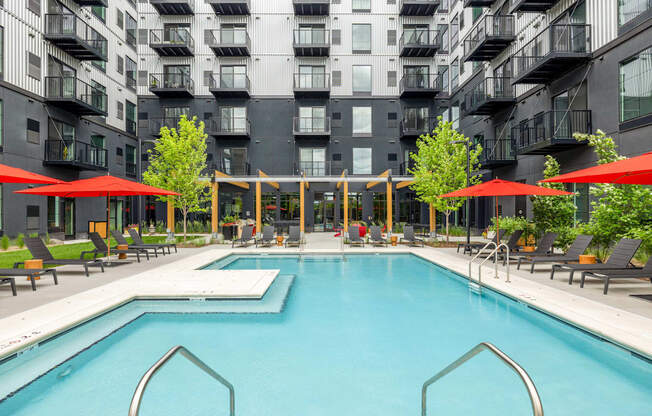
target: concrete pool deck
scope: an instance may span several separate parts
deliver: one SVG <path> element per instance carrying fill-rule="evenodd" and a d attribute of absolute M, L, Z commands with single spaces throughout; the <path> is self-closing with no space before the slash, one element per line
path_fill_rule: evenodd
<path fill-rule="evenodd" d="M 310 253 L 321 254 L 332 253 L 341 254 L 339 242 L 329 233 L 309 235 L 308 248 L 302 250 L 277 248 L 232 248 L 225 246 L 211 246 L 199 249 L 182 249 L 178 255 L 161 257 L 157 260 L 110 268 L 104 274 L 97 272 L 86 278 L 82 274 L 60 273 L 60 284 L 56 287 L 46 277 L 37 283 L 37 292 L 27 291 L 28 282 L 21 282 L 19 296 L 13 298 L 5 285 L 0 291 L 0 358 L 22 350 L 29 346 L 134 299 L 145 298 L 261 298 L 278 274 L 277 270 L 244 271 L 194 270 L 228 254 L 251 254 L 266 253 L 283 254 Z M 602 295 L 602 284 L 588 284 L 581 290 L 578 284 L 568 286 L 566 273 L 556 280 L 550 281 L 546 272 L 540 272 L 530 275 L 528 271 L 511 269 L 511 283 L 506 283 L 504 269 L 499 268 L 499 279 L 494 279 L 493 264 L 483 268 L 483 284 L 538 309 L 583 328 L 652 359 L 652 303 L 632 298 L 620 292 L 615 284 L 607 296 Z M 412 253 L 467 277 L 469 257 L 457 254 L 454 249 L 415 248 L 400 246 L 387 248 L 377 247 L 345 249 L 343 253 Z M 632 285 L 632 289 L 652 294 L 652 285 L 638 282 Z M 473 268 L 473 278 L 477 280 L 477 264 Z M 21 297 L 27 301 L 21 304 Z"/>

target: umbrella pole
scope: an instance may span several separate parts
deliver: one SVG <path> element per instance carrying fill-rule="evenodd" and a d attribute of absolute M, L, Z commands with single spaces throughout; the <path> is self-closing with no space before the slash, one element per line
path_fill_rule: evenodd
<path fill-rule="evenodd" d="M 110 244 L 110 193 L 109 191 L 107 194 L 107 218 L 106 235 L 108 252 L 107 259 L 110 262 L 111 249 Z"/>
<path fill-rule="evenodd" d="M 499 236 L 499 223 L 498 204 L 498 199 L 496 195 L 495 198 L 495 202 L 496 222 L 496 239 L 497 247 L 500 243 Z"/>

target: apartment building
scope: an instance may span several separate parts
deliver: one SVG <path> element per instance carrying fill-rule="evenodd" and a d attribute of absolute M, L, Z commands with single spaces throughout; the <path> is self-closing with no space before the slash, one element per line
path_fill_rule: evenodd
<path fill-rule="evenodd" d="M 429 132 L 440 115 L 469 137 L 483 144 L 482 175 L 533 183 L 541 178 L 545 153 L 557 156 L 565 172 L 584 167 L 595 161 L 591 149 L 571 138 L 572 133 L 602 130 L 613 136 L 624 154 L 633 155 L 652 150 L 652 88 L 651 83 L 652 5 L 646 0 L 144 0 L 5 0 L 0 10 L 3 39 L 2 91 L 3 159 L 64 180 L 95 174 L 94 169 L 138 178 L 161 126 L 174 126 L 183 113 L 206 123 L 209 168 L 234 176 L 258 176 L 259 170 L 269 175 L 312 178 L 304 203 L 307 230 L 328 230 L 343 220 L 343 193 L 332 183 L 318 181 L 320 177 L 346 175 L 378 175 L 390 169 L 392 177 L 408 175 L 409 153 L 415 150 L 418 135 Z M 86 232 L 86 221 L 102 217 L 102 208 L 87 200 L 49 202 L 12 195 L 9 184 L 3 188 L 3 232 L 13 233 L 5 218 L 39 209 L 38 230 L 45 231 L 74 204 L 73 234 Z M 349 220 L 385 222 L 387 197 L 385 187 L 351 182 L 348 196 Z M 299 183 L 282 182 L 278 190 L 263 184 L 264 221 L 281 224 L 299 221 Z M 219 216 L 254 217 L 254 192 L 228 184 L 220 184 Z M 393 187 L 394 222 L 428 223 L 428 210 L 409 189 Z M 141 204 L 129 199 L 115 201 L 113 210 L 125 222 L 164 220 L 165 206 L 145 197 Z M 484 227 L 495 208 L 490 201 L 477 200 L 471 205 L 471 223 L 478 228 Z M 57 144 L 70 132 L 92 150 L 75 160 Z M 500 201 L 502 215 L 528 214 L 529 200 L 520 197 Z M 65 100 L 66 88 L 61 73 L 89 90 L 83 97 Z M 589 200 L 586 186 L 577 186 L 578 221 L 588 217 Z M 67 31 L 72 21 L 87 29 L 82 36 L 56 36 L 52 30 Z M 39 144 L 30 143 L 35 120 L 39 122 Z M 455 221 L 464 222 L 462 209 Z"/>

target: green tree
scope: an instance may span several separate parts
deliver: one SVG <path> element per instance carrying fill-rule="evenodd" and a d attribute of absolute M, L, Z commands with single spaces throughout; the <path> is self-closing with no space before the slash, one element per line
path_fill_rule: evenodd
<path fill-rule="evenodd" d="M 409 170 L 410 174 L 414 175 L 414 183 L 409 187 L 417 193 L 417 199 L 423 202 L 431 204 L 445 216 L 447 241 L 449 241 L 449 232 L 450 214 L 464 205 L 465 198 L 439 198 L 440 195 L 466 187 L 467 148 L 465 143 L 452 143 L 458 141 L 467 141 L 471 140 L 455 130 L 450 122 L 444 122 L 440 116 L 437 125 L 431 134 L 422 135 L 417 141 L 417 152 L 410 155 L 414 162 L 414 168 Z M 471 172 L 477 171 L 479 167 L 479 157 L 483 148 L 478 144 L 471 144 L 470 151 Z M 475 184 L 480 182 L 478 175 L 471 175 L 471 184 Z"/>
<path fill-rule="evenodd" d="M 603 251 L 613 242 L 620 238 L 626 236 L 632 229 L 643 229 L 652 217 L 652 193 L 649 188 L 639 185 L 595 184 L 590 187 L 590 193 L 594 199 L 591 203 L 592 209 L 590 221 L 583 228 L 585 232 L 591 233 L 594 237 L 593 242 Z M 593 148 L 598 157 L 598 164 L 605 164 L 625 158 L 618 154 L 613 139 L 600 130 L 593 134 L 581 134 L 577 133 L 573 136 L 579 141 L 587 141 L 589 146 Z"/>
<path fill-rule="evenodd" d="M 210 195 L 205 184 L 200 182 L 201 173 L 206 167 L 206 140 L 207 136 L 204 132 L 204 123 L 200 121 L 198 126 L 195 125 L 196 119 L 188 120 L 186 116 L 182 115 L 178 123 L 178 128 L 169 129 L 163 126 L 160 131 L 160 137 L 156 142 L 154 149 L 149 150 L 149 167 L 143 175 L 144 182 L 149 185 L 158 187 L 176 192 L 181 195 L 166 197 L 159 197 L 159 200 L 167 202 L 169 197 L 174 203 L 175 208 L 179 208 L 183 215 L 184 242 L 187 234 L 187 215 L 192 212 L 203 212 L 207 210 L 206 205 Z"/>
<path fill-rule="evenodd" d="M 563 228 L 568 228 L 573 226 L 576 207 L 573 200 L 573 196 L 531 196 L 533 208 L 533 219 L 535 223 L 535 231 L 538 235 L 542 235 L 545 231 L 559 230 Z M 551 178 L 560 174 L 560 166 L 556 159 L 550 155 L 546 155 L 543 174 L 545 179 Z M 564 190 L 564 185 L 560 183 L 543 183 L 542 186 L 553 189 Z"/>

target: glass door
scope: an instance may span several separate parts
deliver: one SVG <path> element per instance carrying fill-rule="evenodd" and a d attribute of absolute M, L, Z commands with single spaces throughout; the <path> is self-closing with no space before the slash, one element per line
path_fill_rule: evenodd
<path fill-rule="evenodd" d="M 325 88 L 325 66 L 317 66 L 301 65 L 299 68 L 299 88 Z"/>
<path fill-rule="evenodd" d="M 75 200 L 70 198 L 64 198 L 64 231 L 66 238 L 74 238 L 75 232 Z"/>
<path fill-rule="evenodd" d="M 324 232 L 324 206 L 325 208 L 324 199 L 324 193 L 316 192 L 314 195 L 313 207 L 314 215 L 314 223 L 313 232 Z"/>
<path fill-rule="evenodd" d="M 247 88 L 246 81 L 246 76 L 247 70 L 246 66 L 242 65 L 243 66 L 238 65 L 236 66 L 222 66 L 220 69 L 220 88 L 238 88 L 240 89 Z"/>
<path fill-rule="evenodd" d="M 246 107 L 220 107 L 220 126 L 223 132 L 239 132 L 246 131 Z"/>
<path fill-rule="evenodd" d="M 325 123 L 326 111 L 325 107 L 300 107 L 299 111 L 300 123 L 300 132 L 320 132 L 325 130 Z"/>
<path fill-rule="evenodd" d="M 404 44 L 415 44 L 420 45 L 429 43 L 428 35 L 429 35 L 429 25 L 405 25 L 403 29 L 404 33 Z"/>
<path fill-rule="evenodd" d="M 300 148 L 299 156 L 300 170 L 310 176 L 326 176 L 326 148 Z"/>
<path fill-rule="evenodd" d="M 568 91 L 553 97 L 553 120 L 552 133 L 556 133 L 553 135 L 556 137 L 570 138 L 571 136 L 569 118 L 568 109 L 569 111 L 569 94 Z"/>
<path fill-rule="evenodd" d="M 404 66 L 404 74 L 407 82 L 406 87 L 413 88 L 429 88 L 429 72 L 430 68 L 426 65 L 427 66 Z"/>
<path fill-rule="evenodd" d="M 165 65 L 164 68 L 164 88 L 180 88 L 189 87 L 190 71 L 190 65 Z"/>

